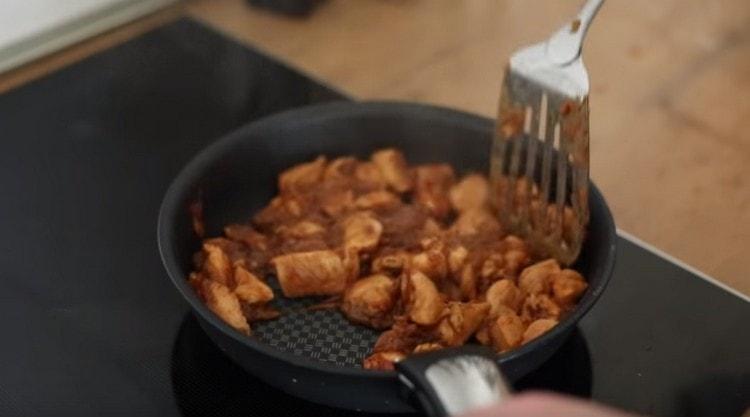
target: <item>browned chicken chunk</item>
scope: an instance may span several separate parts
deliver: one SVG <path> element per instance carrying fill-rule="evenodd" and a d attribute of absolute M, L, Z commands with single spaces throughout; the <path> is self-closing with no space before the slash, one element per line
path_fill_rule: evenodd
<path fill-rule="evenodd" d="M 382 352 L 395 351 L 407 353 L 413 350 L 417 345 L 430 341 L 430 336 L 428 331 L 421 327 L 408 321 L 407 317 L 397 317 L 392 327 L 388 330 L 382 333 L 377 340 L 373 348 L 373 352 Z"/>
<path fill-rule="evenodd" d="M 247 319 L 249 323 L 259 321 L 272 320 L 278 318 L 281 314 L 280 312 L 272 307 L 265 304 L 243 304 L 243 313 Z"/>
<path fill-rule="evenodd" d="M 445 307 L 445 302 L 438 290 L 433 281 L 421 272 L 414 272 L 409 276 L 407 298 L 407 312 L 410 319 L 415 323 L 426 326 L 436 324 L 443 314 Z"/>
<path fill-rule="evenodd" d="M 546 294 L 550 292 L 551 279 L 551 275 L 560 271 L 559 263 L 553 259 L 549 259 L 532 265 L 523 270 L 519 278 L 519 288 L 530 294 Z"/>
<path fill-rule="evenodd" d="M 451 188 L 449 195 L 450 201 L 454 209 L 458 212 L 464 212 L 469 210 L 486 208 L 489 203 L 489 185 L 488 181 L 484 176 L 477 174 L 472 174 L 467 176 Z"/>
<path fill-rule="evenodd" d="M 231 266 L 240 265 L 254 271 L 263 270 L 265 267 L 269 258 L 269 254 L 267 250 L 255 249 L 250 248 L 244 243 L 220 237 L 221 238 L 212 238 L 204 240 L 204 245 L 210 245 L 218 247 L 227 257 Z M 196 267 L 202 268 L 207 256 L 207 251 L 203 250 L 196 254 Z"/>
<path fill-rule="evenodd" d="M 480 271 L 480 275 L 487 284 L 506 277 L 505 270 L 505 258 L 503 253 L 491 253 L 482 264 Z"/>
<path fill-rule="evenodd" d="M 558 321 L 554 319 L 540 319 L 531 323 L 524 332 L 523 337 L 523 343 L 525 344 L 547 332 L 548 331 L 558 324 Z"/>
<path fill-rule="evenodd" d="M 518 276 L 522 269 L 528 265 L 531 259 L 529 253 L 526 249 L 508 249 L 503 255 L 504 264 L 503 269 L 505 274 L 511 276 Z"/>
<path fill-rule="evenodd" d="M 415 175 L 416 179 L 414 196 L 417 203 L 423 206 L 429 211 L 431 215 L 438 219 L 444 219 L 451 213 L 451 204 L 448 195 L 450 189 L 453 184 L 455 176 L 452 167 L 446 164 L 429 164 L 418 166 L 415 170 Z"/>
<path fill-rule="evenodd" d="M 328 250 L 315 251 L 289 254 L 276 257 L 272 259 L 281 288 L 286 297 L 299 297 L 317 295 L 333 295 L 342 293 L 347 283 L 347 272 L 340 257 L 335 252 Z"/>
<path fill-rule="evenodd" d="M 326 163 L 326 157 L 320 156 L 314 161 L 297 165 L 281 173 L 279 177 L 279 189 L 283 192 L 289 192 L 298 191 L 316 184 L 322 179 Z"/>
<path fill-rule="evenodd" d="M 439 281 L 445 278 L 448 273 L 447 259 L 441 250 L 435 249 L 427 250 L 415 255 L 411 258 L 411 262 L 410 266 L 413 271 L 418 271 L 424 274 L 431 279 L 435 281 Z"/>
<path fill-rule="evenodd" d="M 234 289 L 234 294 L 241 300 L 250 304 L 265 303 L 273 299 L 274 295 L 272 289 L 265 283 L 256 276 L 241 266 L 237 266 L 234 270 L 234 281 L 236 282 L 236 286 Z"/>
<path fill-rule="evenodd" d="M 364 360 L 366 369 L 393 369 L 392 364 L 403 358 L 407 354 L 411 353 L 418 346 L 427 343 L 431 343 L 435 342 L 432 329 L 427 328 L 411 323 L 404 316 L 397 319 L 392 328 L 382 333 L 377 340 L 373 349 L 373 354 L 370 358 L 375 358 L 370 361 L 371 366 L 377 364 L 386 368 L 380 367 L 367 367 L 368 359 Z M 391 364 L 389 368 L 384 359 L 390 359 Z M 387 355 L 378 355 L 378 353 L 384 353 Z M 394 355 L 397 353 L 401 355 Z"/>
<path fill-rule="evenodd" d="M 504 306 L 512 310 L 517 312 L 524 300 L 524 296 L 520 289 L 509 279 L 503 279 L 496 282 L 487 290 L 485 298 L 491 307 L 490 314 L 493 317 L 497 317 L 502 311 Z"/>
<path fill-rule="evenodd" d="M 503 305 L 500 305 L 499 310 L 495 315 L 489 313 L 484 323 L 480 327 L 475 334 L 476 339 L 482 344 L 485 345 L 493 346 L 493 342 L 491 338 L 490 331 L 491 328 L 499 317 L 506 314 L 518 316 L 515 311 Z"/>
<path fill-rule="evenodd" d="M 528 246 L 525 241 L 517 236 L 511 234 L 506 236 L 503 240 L 503 242 L 509 250 L 511 249 L 515 249 L 524 251 L 528 252 Z"/>
<path fill-rule="evenodd" d="M 461 213 L 453 225 L 451 229 L 460 235 L 475 235 L 481 232 L 489 234 L 501 235 L 501 227 L 495 216 L 488 209 L 470 209 L 462 213 Z"/>
<path fill-rule="evenodd" d="M 553 298 L 560 306 L 570 306 L 576 302 L 584 292 L 588 286 L 582 276 L 576 271 L 569 269 L 565 269 L 551 276 Z"/>
<path fill-rule="evenodd" d="M 243 314 L 239 299 L 228 287 L 216 281 L 208 279 L 203 279 L 196 283 L 199 288 L 199 294 L 204 301 L 207 307 L 229 325 L 241 332 L 249 335 L 251 331 L 248 322 Z"/>
<path fill-rule="evenodd" d="M 402 360 L 406 357 L 406 353 L 393 351 L 391 352 L 386 351 L 384 352 L 378 352 L 371 355 L 364 359 L 363 365 L 364 369 L 386 371 L 393 371 L 396 363 Z"/>
<path fill-rule="evenodd" d="M 355 179 L 365 188 L 371 190 L 381 190 L 386 188 L 387 184 L 386 180 L 378 164 L 371 162 L 361 162 L 356 166 L 354 174 Z"/>
<path fill-rule="evenodd" d="M 506 310 L 495 319 L 491 323 L 489 327 L 489 337 L 493 347 L 500 352 L 506 351 L 520 345 L 522 341 L 525 328 L 521 319 L 512 311 Z"/>
<path fill-rule="evenodd" d="M 398 295 L 398 284 L 393 278 L 379 274 L 358 280 L 344 293 L 341 310 L 351 321 L 378 329 L 386 328 L 393 324 L 393 318 L 392 311 L 396 303 Z"/>
<path fill-rule="evenodd" d="M 357 167 L 358 163 L 357 159 L 353 157 L 343 157 L 332 160 L 324 170 L 323 179 L 327 181 L 332 180 L 348 180 L 352 178 Z"/>
<path fill-rule="evenodd" d="M 411 190 L 413 186 L 413 180 L 411 176 L 405 159 L 402 153 L 394 149 L 383 149 L 372 154 L 372 160 L 380 171 L 382 177 L 390 188 L 398 192 L 403 193 Z"/>
<path fill-rule="evenodd" d="M 383 230 L 383 226 L 372 214 L 365 212 L 359 212 L 348 217 L 344 222 L 344 247 L 354 249 L 360 252 L 365 251 L 370 251 L 376 248 Z"/>
<path fill-rule="evenodd" d="M 446 346 L 459 346 L 463 344 L 473 335 L 483 322 L 489 311 L 490 307 L 488 303 L 482 302 L 472 302 L 466 303 L 452 302 L 448 304 L 447 315 L 443 318 L 438 326 L 437 331 L 442 344 Z"/>
<path fill-rule="evenodd" d="M 524 301 L 521 308 L 521 317 L 525 323 L 529 323 L 535 320 L 545 318 L 559 319 L 561 315 L 562 311 L 559 305 L 554 302 L 551 297 L 545 294 L 530 294 Z"/>
<path fill-rule="evenodd" d="M 203 268 L 209 278 L 226 286 L 233 286 L 234 284 L 232 276 L 233 272 L 232 265 L 228 256 L 220 247 L 214 244 L 204 243 L 203 250 L 206 256 L 204 261 Z"/>

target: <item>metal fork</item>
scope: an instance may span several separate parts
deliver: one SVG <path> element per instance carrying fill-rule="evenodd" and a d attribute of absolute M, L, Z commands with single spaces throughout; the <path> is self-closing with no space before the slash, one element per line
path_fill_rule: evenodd
<path fill-rule="evenodd" d="M 575 18 L 545 41 L 520 50 L 513 54 L 506 69 L 500 99 L 497 123 L 491 153 L 490 176 L 493 186 L 493 202 L 500 218 L 509 230 L 526 238 L 539 256 L 552 256 L 567 265 L 572 264 L 580 252 L 589 218 L 588 195 L 589 160 L 589 79 L 581 55 L 582 44 L 588 28 L 604 0 L 588 0 Z"/>

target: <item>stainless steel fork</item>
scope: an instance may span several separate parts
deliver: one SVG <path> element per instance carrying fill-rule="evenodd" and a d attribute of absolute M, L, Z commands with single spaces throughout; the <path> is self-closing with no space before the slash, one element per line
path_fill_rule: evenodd
<path fill-rule="evenodd" d="M 564 264 L 573 264 L 580 251 L 589 217 L 588 198 L 589 154 L 589 79 L 581 55 L 582 44 L 588 28 L 604 0 L 588 0 L 575 18 L 545 41 L 520 50 L 513 54 L 506 69 L 500 100 L 496 129 L 491 154 L 490 178 L 493 184 L 493 199 L 499 216 L 509 230 L 526 238 L 539 255 L 554 257 Z"/>

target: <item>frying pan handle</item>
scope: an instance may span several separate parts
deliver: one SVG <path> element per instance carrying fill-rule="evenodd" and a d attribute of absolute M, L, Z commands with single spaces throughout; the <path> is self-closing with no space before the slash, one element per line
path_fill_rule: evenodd
<path fill-rule="evenodd" d="M 428 416 L 435 417 L 457 416 L 474 409 L 488 406 L 503 401 L 511 395 L 511 391 L 496 363 L 496 353 L 488 348 L 480 346 L 463 346 L 465 347 L 447 349 L 411 356 L 396 364 L 400 379 L 414 394 Z"/>

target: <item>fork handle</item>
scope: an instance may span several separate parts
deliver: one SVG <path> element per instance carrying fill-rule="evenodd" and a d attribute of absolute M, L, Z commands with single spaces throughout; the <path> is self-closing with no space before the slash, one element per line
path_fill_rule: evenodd
<path fill-rule="evenodd" d="M 569 23 L 557 31 L 547 42 L 547 55 L 552 61 L 561 66 L 567 65 L 578 58 L 581 54 L 583 40 L 591 23 L 599 9 L 605 0 L 588 0 L 581 9 L 575 18 Z"/>

